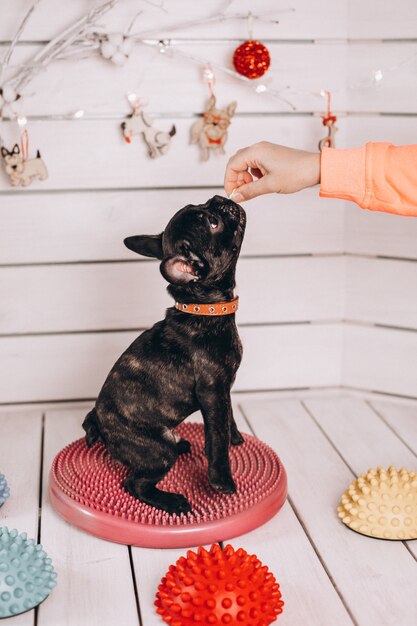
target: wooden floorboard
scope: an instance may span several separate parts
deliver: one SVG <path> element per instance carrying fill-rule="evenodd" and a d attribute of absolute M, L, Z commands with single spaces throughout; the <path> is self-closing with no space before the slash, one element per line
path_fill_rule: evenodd
<path fill-rule="evenodd" d="M 382 466 L 386 468 L 392 465 L 398 468 L 404 467 L 417 470 L 417 458 L 392 430 L 366 402 L 353 398 L 346 397 L 330 402 L 325 399 L 313 399 L 303 402 L 314 418 L 356 476 L 372 468 Z M 415 554 L 415 542 L 404 543 L 394 542 L 395 548 L 380 547 L 382 551 L 387 550 L 387 554 L 401 552 L 401 561 L 406 561 L 408 565 L 399 572 L 401 577 L 399 581 L 401 589 L 396 592 L 397 602 L 392 608 L 393 613 L 396 606 L 410 609 L 407 618 L 412 623 L 417 623 L 417 602 L 413 599 L 417 598 L 417 563 L 412 562 L 410 567 L 409 551 Z M 387 542 L 375 539 L 375 543 L 387 544 Z M 406 552 L 407 558 L 403 559 Z"/>
<path fill-rule="evenodd" d="M 342 397 L 333 390 L 329 393 L 239 394 L 234 396 L 235 419 L 242 432 L 253 432 L 278 452 L 288 471 L 290 497 L 278 515 L 255 531 L 226 542 L 257 555 L 276 577 L 280 585 L 286 607 L 278 622 L 284 626 L 336 626 L 414 626 L 417 622 L 417 542 L 389 542 L 375 540 L 353 533 L 339 521 L 335 509 L 342 493 L 354 476 L 373 466 L 394 464 L 412 469 L 417 468 L 417 404 L 389 402 L 376 398 Z M 44 416 L 44 444 L 42 492 L 41 541 L 52 559 L 58 575 L 58 585 L 39 609 L 1 622 L 21 626 L 135 626 L 158 626 L 163 624 L 153 605 L 159 581 L 169 568 L 186 550 L 158 550 L 131 548 L 131 558 L 127 547 L 102 541 L 67 524 L 52 510 L 48 500 L 47 479 L 53 457 L 62 447 L 83 434 L 81 423 L 87 409 L 78 407 L 46 409 Z M 37 537 L 40 481 L 42 430 L 42 412 L 34 408 L 13 408 L 0 412 L 0 471 L 7 475 L 12 494 L 0 510 L 0 523 Z M 201 415 L 194 414 L 191 421 L 201 421 Z"/>
<path fill-rule="evenodd" d="M 417 459 L 417 403 L 410 406 L 406 406 L 393 403 L 384 403 L 373 400 L 368 402 L 369 406 L 384 420 L 403 442 L 414 454 Z"/>
<path fill-rule="evenodd" d="M 279 618 L 279 623 L 285 626 L 300 624 L 308 624 L 312 626 L 323 626 L 333 624 L 343 626 L 352 625 L 352 621 L 329 577 L 322 565 L 313 545 L 298 519 L 291 503 L 287 501 L 277 516 L 261 527 L 247 534 L 229 541 L 235 548 L 243 547 L 250 553 L 255 553 L 274 574 L 281 587 L 281 591 L 285 604 L 283 613 Z M 252 427 L 256 423 L 248 404 L 238 403 L 235 417 L 239 427 L 245 432 L 252 432 L 257 435 L 256 428 L 252 431 L 248 426 Z M 243 414 L 240 408 L 241 404 L 248 408 L 246 415 L 248 427 L 244 425 L 238 417 Z M 263 440 L 270 445 L 269 437 Z"/>
<path fill-rule="evenodd" d="M 16 528 L 20 533 L 26 532 L 29 538 L 37 539 L 38 525 L 39 495 L 41 456 L 42 416 L 41 411 L 20 411 L 16 413 L 8 412 L 0 412 L 0 472 L 5 475 L 10 491 L 10 495 L 0 510 L 0 526 L 6 526 L 10 529 Z M 26 626 L 32 626 L 34 622 L 34 610 L 15 617 L 1 620 L 1 625 Z"/>
<path fill-rule="evenodd" d="M 417 403 L 407 406 L 402 404 L 387 402 L 380 402 L 373 400 L 368 402 L 368 404 L 392 431 L 415 456 L 414 463 L 410 457 L 408 461 L 409 466 L 404 459 L 403 464 L 409 470 L 417 471 Z M 417 561 L 417 541 L 407 543 L 407 547 Z"/>
<path fill-rule="evenodd" d="M 50 467 L 55 454 L 67 444 L 83 435 L 81 424 L 85 411 L 68 410 L 46 412 L 45 425 L 43 492 L 41 539 L 45 549 L 52 559 L 58 575 L 58 584 L 48 599 L 39 609 L 38 626 L 112 626 L 121 623 L 131 626 L 139 625 L 128 550 L 126 546 L 103 541 L 78 529 L 62 520 L 51 507 L 49 502 L 47 484 Z"/>
<path fill-rule="evenodd" d="M 336 507 L 341 495 L 351 481 L 354 475 L 331 443 L 299 401 L 269 402 L 259 403 L 253 401 L 241 404 L 248 416 L 256 434 L 271 445 L 281 456 L 289 474 L 289 494 L 304 525 L 342 597 L 348 606 L 358 626 L 410 626 L 417 622 L 417 606 L 415 599 L 416 562 L 401 543 L 376 541 L 350 531 L 337 518 Z M 339 400 L 328 400 L 333 406 L 333 413 L 339 413 Z M 335 622 L 322 621 L 322 626 L 332 626 Z M 358 442 L 361 433 L 356 430 Z"/>

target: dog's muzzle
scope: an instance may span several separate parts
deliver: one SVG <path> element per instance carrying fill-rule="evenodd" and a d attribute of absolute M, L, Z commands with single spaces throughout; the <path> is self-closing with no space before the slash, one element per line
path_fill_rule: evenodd
<path fill-rule="evenodd" d="M 231 200 L 225 198 L 221 196 L 213 196 L 215 197 L 211 200 L 216 203 L 216 206 L 239 223 L 239 225 L 243 227 L 246 223 L 246 216 L 245 212 L 241 206 Z"/>

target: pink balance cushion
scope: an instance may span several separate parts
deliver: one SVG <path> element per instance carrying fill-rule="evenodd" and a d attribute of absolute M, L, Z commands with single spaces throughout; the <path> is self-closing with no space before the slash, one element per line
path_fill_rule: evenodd
<path fill-rule="evenodd" d="M 202 425 L 194 423 L 184 423 L 175 430 L 181 437 L 191 441 L 191 452 L 180 456 L 172 469 L 158 486 L 162 489 L 183 494 L 190 502 L 192 510 L 189 514 L 171 515 L 141 502 L 124 490 L 123 483 L 128 471 L 126 467 L 111 459 L 104 445 L 98 442 L 88 450 L 84 438 L 71 443 L 54 458 L 50 474 L 49 493 L 52 505 L 65 520 L 90 533 L 104 539 L 129 545 L 159 548 L 182 548 L 222 541 L 245 533 L 263 524 L 275 515 L 285 502 L 287 491 L 287 481 L 284 467 L 272 449 L 251 435 L 244 434 L 244 445 L 231 447 L 230 454 L 232 474 L 237 487 L 237 493 L 230 495 L 219 494 L 209 486 L 207 474 L 207 460 L 203 452 L 204 442 L 204 430 Z"/>

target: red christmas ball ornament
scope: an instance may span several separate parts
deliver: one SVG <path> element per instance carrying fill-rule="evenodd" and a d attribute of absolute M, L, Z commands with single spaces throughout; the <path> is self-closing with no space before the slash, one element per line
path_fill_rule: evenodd
<path fill-rule="evenodd" d="M 233 57 L 233 63 L 235 68 L 238 73 L 243 75 L 250 79 L 255 79 L 263 76 L 270 66 L 271 60 L 269 52 L 265 45 L 258 41 L 250 39 L 241 44 L 235 51 Z"/>
<path fill-rule="evenodd" d="M 269 626 L 282 611 L 283 603 L 279 587 L 274 576 L 260 561 L 256 555 L 250 555 L 240 547 L 236 552 L 230 544 L 222 550 L 218 544 L 212 544 L 210 551 L 199 546 L 197 553 L 188 550 L 187 557 L 180 557 L 175 565 L 171 565 L 158 588 L 155 604 L 157 611 L 164 621 L 172 626 L 218 625 L 241 626 Z"/>

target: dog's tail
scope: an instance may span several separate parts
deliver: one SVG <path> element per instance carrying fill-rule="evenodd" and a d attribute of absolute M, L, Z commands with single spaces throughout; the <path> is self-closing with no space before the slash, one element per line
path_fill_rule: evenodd
<path fill-rule="evenodd" d="M 40 160 L 41 156 L 40 152 L 38 149 L 37 152 L 36 158 L 39 158 Z"/>
<path fill-rule="evenodd" d="M 87 415 L 84 420 L 82 426 L 86 433 L 85 437 L 87 446 L 89 448 L 98 441 L 103 441 L 99 428 L 97 420 L 97 413 L 94 407 Z"/>
<path fill-rule="evenodd" d="M 176 128 L 174 124 L 169 132 L 169 136 L 172 137 L 176 134 Z"/>

